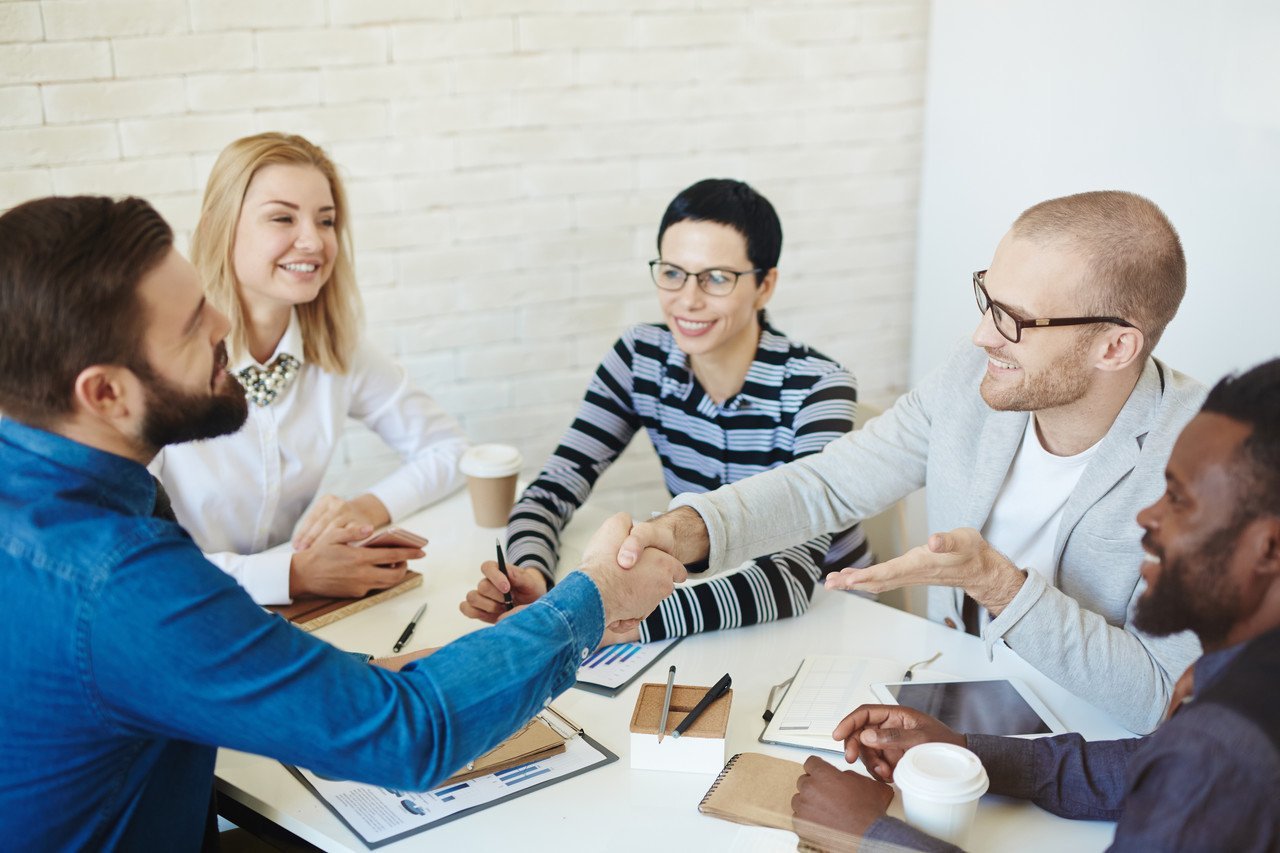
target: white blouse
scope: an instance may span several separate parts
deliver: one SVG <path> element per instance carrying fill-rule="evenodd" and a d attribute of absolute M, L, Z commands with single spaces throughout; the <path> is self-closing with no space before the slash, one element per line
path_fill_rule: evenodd
<path fill-rule="evenodd" d="M 230 574 L 260 604 L 289 603 L 290 547 L 261 553 L 289 541 L 298 522 L 315 497 L 349 416 L 361 421 L 399 453 L 405 464 L 366 491 L 381 501 L 395 520 L 453 492 L 462 482 L 457 463 L 469 444 L 458 423 L 429 397 L 411 385 L 403 368 L 374 346 L 361 339 L 345 374 L 331 373 L 304 360 L 300 325 L 295 311 L 285 335 L 267 363 L 286 352 L 302 362 L 295 379 L 269 406 L 249 405 L 249 419 L 239 432 L 215 439 L 168 446 L 149 467 L 169 493 L 176 516 L 211 561 Z M 235 372 L 258 363 L 248 356 L 231 369 Z"/>

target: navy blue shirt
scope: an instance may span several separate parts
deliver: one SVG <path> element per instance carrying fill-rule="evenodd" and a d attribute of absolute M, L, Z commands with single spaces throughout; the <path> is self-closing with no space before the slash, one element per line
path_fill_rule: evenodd
<path fill-rule="evenodd" d="M 604 614 L 598 590 L 586 575 L 576 572 L 538 603 L 494 627 L 470 635 L 397 674 L 371 667 L 260 609 L 224 572 L 207 562 L 180 526 L 151 516 L 156 497 L 154 481 L 142 465 L 15 422 L 0 419 L 0 735 L 0 834 L 6 849 L 194 849 L 199 846 L 211 790 L 216 745 L 262 754 L 333 776 L 415 790 L 427 790 L 527 721 L 549 698 L 573 685 L 579 660 L 601 640 Z"/>

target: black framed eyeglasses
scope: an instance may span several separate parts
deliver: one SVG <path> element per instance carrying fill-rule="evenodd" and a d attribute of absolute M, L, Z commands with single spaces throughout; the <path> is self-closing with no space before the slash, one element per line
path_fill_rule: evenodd
<path fill-rule="evenodd" d="M 1006 339 L 1013 343 L 1019 343 L 1023 328 L 1034 328 L 1109 323 L 1131 328 L 1137 328 L 1134 324 L 1121 318 L 1108 316 L 1024 319 L 1019 317 L 1007 307 L 991 299 L 984 286 L 984 280 L 987 270 L 980 270 L 973 273 L 973 282 L 974 294 L 981 314 L 986 314 L 990 309 L 995 327 Z"/>
<path fill-rule="evenodd" d="M 709 295 L 716 296 L 724 296 L 732 292 L 741 276 L 761 273 L 763 270 L 758 268 L 742 271 L 713 268 L 694 273 L 683 269 L 677 265 L 657 259 L 648 262 L 653 282 L 661 289 L 675 291 L 681 290 L 689 277 L 693 275 L 699 288 Z"/>

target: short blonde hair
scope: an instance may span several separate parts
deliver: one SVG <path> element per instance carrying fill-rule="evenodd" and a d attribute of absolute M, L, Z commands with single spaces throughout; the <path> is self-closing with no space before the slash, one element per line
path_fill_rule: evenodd
<path fill-rule="evenodd" d="M 248 349 L 244 307 L 235 276 L 233 260 L 234 238 L 245 195 L 253 176 L 264 167 L 277 164 L 313 166 L 327 178 L 335 205 L 334 221 L 339 250 L 331 275 L 315 300 L 297 308 L 304 344 L 304 358 L 330 372 L 345 373 L 358 340 L 362 310 L 354 272 L 346 195 L 336 167 L 323 150 L 301 136 L 270 132 L 242 138 L 231 143 L 220 153 L 209 176 L 202 203 L 200 217 L 191 240 L 191 260 L 201 276 L 209 300 L 229 317 L 232 326 L 228 341 L 234 359 L 242 357 Z"/>
<path fill-rule="evenodd" d="M 1044 201 L 1024 211 L 1012 225 L 1014 236 L 1049 242 L 1062 241 L 1089 257 L 1087 280 L 1090 287 L 1083 310 L 1094 315 L 1118 316 L 1135 324 L 1144 333 L 1143 359 L 1150 354 L 1180 306 L 1187 284 L 1186 262 L 1180 239 L 1170 220 L 1155 203 L 1140 195 L 1123 191 L 1092 191 Z"/>

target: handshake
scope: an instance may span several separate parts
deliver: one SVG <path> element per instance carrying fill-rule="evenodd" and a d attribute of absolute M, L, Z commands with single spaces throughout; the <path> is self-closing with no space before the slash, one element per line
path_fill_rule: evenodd
<path fill-rule="evenodd" d="M 706 531 L 700 517 L 693 510 L 682 508 L 652 521 L 633 525 L 631 518 L 623 512 L 610 517 L 588 542 L 579 568 L 597 585 L 604 606 L 606 627 L 612 634 L 621 634 L 632 630 L 672 592 L 674 583 L 687 579 L 685 565 L 706 555 Z M 548 589 L 546 576 L 536 568 L 511 565 L 505 578 L 494 561 L 486 561 L 481 567 L 483 578 L 476 589 L 470 591 L 460 606 L 461 612 L 468 617 L 494 623 L 510 613 L 505 604 L 505 594 L 510 593 L 517 609 L 539 599 Z"/>

